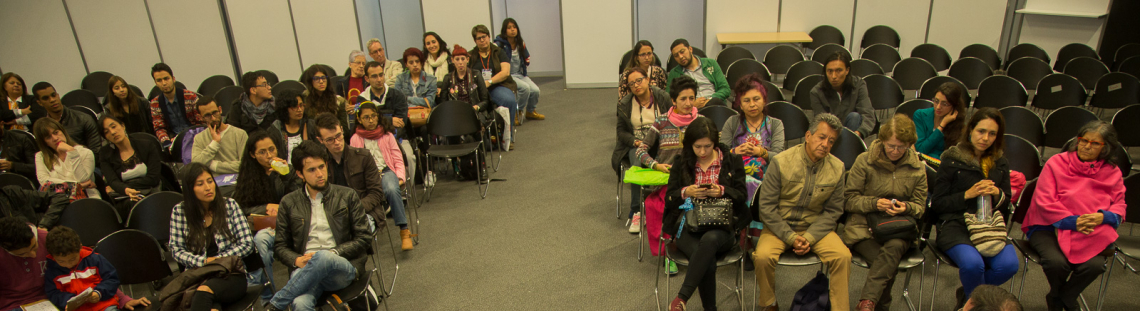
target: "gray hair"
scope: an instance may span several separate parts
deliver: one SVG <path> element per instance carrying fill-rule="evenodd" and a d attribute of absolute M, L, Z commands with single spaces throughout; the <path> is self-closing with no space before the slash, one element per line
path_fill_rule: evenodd
<path fill-rule="evenodd" d="M 365 57 L 366 55 L 365 53 L 359 50 L 354 50 L 350 52 L 349 60 L 349 64 L 350 63 L 354 62 L 356 57 Z"/>
<path fill-rule="evenodd" d="M 1101 136 L 1105 144 L 1096 160 L 1105 160 L 1111 164 L 1116 165 L 1115 160 L 1111 158 L 1119 144 L 1116 130 L 1110 123 L 1099 120 L 1095 120 L 1086 124 L 1078 130 L 1075 138 L 1079 138 L 1090 132 L 1096 132 Z M 1065 148 L 1065 151 L 1076 151 L 1079 145 L 1074 138 Z"/>
<path fill-rule="evenodd" d="M 837 131 L 842 128 L 842 123 L 836 116 L 829 113 L 819 113 L 815 115 L 813 120 L 809 128 L 809 132 L 816 133 L 817 128 L 819 124 L 825 124 L 833 130 Z"/>
<path fill-rule="evenodd" d="M 369 40 L 368 40 L 365 46 L 366 49 L 368 49 L 368 47 L 374 43 L 381 44 L 381 46 L 383 46 L 379 39 L 377 38 L 373 38 Z"/>

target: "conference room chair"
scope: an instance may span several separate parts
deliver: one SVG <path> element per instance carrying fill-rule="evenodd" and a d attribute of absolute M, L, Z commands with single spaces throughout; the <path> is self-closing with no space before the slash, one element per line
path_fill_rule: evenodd
<path fill-rule="evenodd" d="M 133 297 L 141 297 L 134 295 L 132 285 L 148 283 L 159 281 L 173 275 L 174 271 L 167 263 L 168 255 L 163 251 L 164 247 L 148 233 L 138 230 L 124 229 L 115 231 L 98 241 L 93 247 L 95 252 L 103 256 L 115 269 L 121 285 L 126 285 L 126 292 Z M 257 261 L 260 266 L 261 261 L 259 257 Z M 152 303 L 158 303 L 155 299 Z"/>
<path fill-rule="evenodd" d="M 1042 166 L 1040 152 L 1030 141 L 1012 134 L 1004 134 L 1005 144 L 1003 156 L 1008 160 L 1011 170 L 1020 172 L 1024 175 L 1026 180 L 1034 180 L 1041 174 Z"/>
<path fill-rule="evenodd" d="M 895 80 L 885 75 L 879 74 L 875 74 L 864 77 L 864 80 L 875 116 L 877 121 L 882 121 L 887 119 L 893 115 L 894 109 L 904 102 L 904 92 Z"/>
<path fill-rule="evenodd" d="M 93 247 L 104 237 L 116 231 L 123 229 L 121 219 L 118 213 L 108 202 L 94 198 L 85 198 L 70 203 L 64 210 L 59 219 L 58 225 L 70 227 L 78 234 L 83 245 Z"/>
<path fill-rule="evenodd" d="M 487 157 L 482 149 L 484 144 L 488 143 L 479 132 L 484 128 L 475 111 L 469 104 L 457 101 L 447 101 L 439 104 L 432 110 L 425 128 L 428 134 L 443 137 L 457 137 L 464 136 L 473 137 L 477 139 L 471 142 L 455 144 L 436 144 L 430 141 L 428 149 L 423 152 L 428 158 L 429 167 L 426 171 L 432 171 L 433 158 L 445 158 L 452 159 L 474 154 L 478 162 Z M 477 177 L 474 181 L 478 188 L 480 199 L 485 198 L 489 189 L 490 178 L 486 168 L 486 163 L 476 163 Z M 429 187 L 428 196 L 430 196 L 433 187 Z"/>
<path fill-rule="evenodd" d="M 240 98 L 246 91 L 240 86 L 227 86 L 220 89 L 212 95 L 215 102 L 220 108 L 224 116 L 227 115 L 232 111 L 230 111 L 232 104 Z"/>
<path fill-rule="evenodd" d="M 810 122 L 803 110 L 794 104 L 782 101 L 775 101 L 769 103 L 767 107 L 769 116 L 781 120 L 784 126 L 786 148 L 787 147 L 795 146 L 801 142 L 810 126 Z"/>
<path fill-rule="evenodd" d="M 91 110 L 97 114 L 102 113 L 105 107 L 100 102 L 99 96 L 92 92 L 84 89 L 77 89 L 67 92 L 61 99 L 61 103 L 67 107 L 85 107 Z"/>
<path fill-rule="evenodd" d="M 1116 68 L 1122 61 L 1133 56 L 1140 56 L 1140 43 L 1128 43 L 1121 46 L 1115 51 L 1113 59 L 1113 64 L 1112 68 Z"/>
<path fill-rule="evenodd" d="M 138 230 L 146 232 L 156 239 L 162 245 L 166 245 L 169 240 L 169 233 L 170 229 L 169 225 L 170 219 L 174 206 L 182 202 L 183 198 L 182 194 L 168 191 L 151 194 L 133 205 L 129 213 L 126 223 L 125 228 Z"/>
<path fill-rule="evenodd" d="M 1118 133 L 1118 141 L 1126 148 L 1131 148 L 1140 147 L 1140 122 L 1136 122 L 1140 119 L 1140 104 L 1132 104 L 1116 112 L 1112 119 L 1111 123 Z M 1140 152 L 1128 152 L 1134 162 L 1140 162 Z"/>
<path fill-rule="evenodd" d="M 1089 108 L 1103 120 L 1107 121 L 1111 121 L 1112 116 L 1119 110 L 1129 105 L 1140 103 L 1140 79 L 1126 73 L 1118 72 L 1111 72 L 1098 79 L 1089 100 Z"/>
<path fill-rule="evenodd" d="M 999 109 L 1006 124 L 1005 133 L 1017 136 L 1026 140 L 1034 146 L 1044 146 L 1045 132 L 1044 127 L 1044 123 L 1039 115 L 1027 108 L 1018 106 L 1012 106 Z"/>
<path fill-rule="evenodd" d="M 1021 43 L 1010 49 L 1007 54 L 1005 68 L 1008 68 L 1012 63 L 1012 62 L 1024 57 L 1031 57 L 1036 58 L 1048 64 L 1050 61 L 1049 55 L 1042 48 L 1030 43 Z"/>
<path fill-rule="evenodd" d="M 870 75 L 877 74 L 881 75 L 884 74 L 882 68 L 879 64 L 872 60 L 866 59 L 856 59 L 851 61 L 851 65 L 850 74 L 864 78 Z"/>
<path fill-rule="evenodd" d="M 917 45 L 911 52 L 910 57 L 920 58 L 926 60 L 932 64 L 937 71 L 943 71 L 949 69 L 951 64 L 951 56 L 944 48 L 936 44 L 928 43 Z"/>
<path fill-rule="evenodd" d="M 730 87 L 735 85 L 740 78 L 753 73 L 758 74 L 763 81 L 771 81 L 771 74 L 764 64 L 752 59 L 740 59 L 733 63 L 728 68 L 727 66 L 726 77 L 727 81 Z"/>
<path fill-rule="evenodd" d="M 769 102 L 777 101 L 781 101 L 785 100 L 781 88 L 774 83 L 770 81 L 764 81 L 764 85 L 766 90 L 767 98 L 766 100 Z"/>
<path fill-rule="evenodd" d="M 801 79 L 796 88 L 793 97 L 792 102 L 805 111 L 809 111 L 813 109 L 811 105 L 810 93 L 813 88 L 820 83 L 827 79 L 822 75 L 811 75 Z"/>
<path fill-rule="evenodd" d="M 1078 79 L 1086 89 L 1091 90 L 1096 86 L 1096 82 L 1102 77 L 1110 72 L 1109 68 L 1100 60 L 1095 58 L 1082 56 L 1070 60 L 1064 68 L 1063 73 L 1070 75 Z"/>
<path fill-rule="evenodd" d="M 268 70 L 258 70 L 256 72 L 266 79 L 266 83 L 267 83 L 272 87 L 276 85 L 280 80 L 279 80 L 277 75 L 272 71 Z"/>
<path fill-rule="evenodd" d="M 1070 60 L 1080 57 L 1088 57 L 1100 60 L 1099 56 L 1093 48 L 1081 43 L 1071 43 L 1064 46 L 1060 49 L 1054 62 L 1053 71 L 1063 71 Z"/>
<path fill-rule="evenodd" d="M 841 46 L 837 44 L 824 44 L 818 48 L 814 50 L 814 51 L 811 57 L 811 60 L 818 62 L 826 66 L 825 61 L 826 59 L 835 53 L 845 53 L 850 59 L 852 54 L 850 52 L 846 47 Z"/>
<path fill-rule="evenodd" d="M 899 61 L 892 72 L 892 76 L 905 91 L 919 90 L 923 82 L 930 78 L 937 76 L 938 74 L 933 65 L 923 59 L 912 57 Z"/>
<path fill-rule="evenodd" d="M 903 255 L 897 267 L 899 273 L 905 273 L 905 277 L 903 285 L 902 296 L 909 310 L 916 311 L 920 306 L 923 296 L 922 290 L 925 277 L 925 255 L 921 246 L 919 247 L 912 247 Z M 918 304 L 912 301 L 909 290 L 910 281 L 915 267 L 922 266 L 919 276 Z M 853 251 L 851 253 L 853 266 L 866 269 L 870 269 L 870 263 L 857 252 Z M 883 289 L 890 295 L 893 289 Z"/>
<path fill-rule="evenodd" d="M 795 63 L 791 66 L 788 71 L 782 82 L 783 89 L 791 91 L 795 91 L 798 83 L 805 77 L 812 75 L 821 75 L 825 73 L 825 70 L 823 64 L 810 60 L 806 60 Z"/>
<path fill-rule="evenodd" d="M 867 29 L 863 34 L 860 45 L 861 48 L 866 48 L 874 44 L 883 43 L 888 45 L 897 49 L 900 45 L 901 38 L 897 32 L 891 27 L 883 25 L 877 25 Z"/>
<path fill-rule="evenodd" d="M 1046 149 L 1042 151 L 1042 158 L 1046 159 L 1059 152 L 1060 148 L 1063 148 L 1066 142 L 1076 136 L 1078 130 L 1086 124 L 1099 119 L 1091 112 L 1080 107 L 1063 107 L 1056 110 L 1045 119 L 1045 145 Z M 1051 151 L 1049 148 L 1055 148 Z"/>
<path fill-rule="evenodd" d="M 69 109 L 73 112 L 77 113 L 81 113 L 90 117 L 94 120 L 98 120 L 101 115 L 90 108 L 85 106 L 68 106 L 67 109 Z M 80 90 L 86 92 L 88 91 Z"/>
<path fill-rule="evenodd" d="M 914 112 L 921 109 L 932 108 L 933 106 L 933 102 L 927 99 L 916 98 L 907 101 L 898 106 L 895 110 L 895 114 L 904 114 L 909 118 L 913 119 Z"/>
<path fill-rule="evenodd" d="M 1047 76 L 1041 79 L 1037 87 L 1038 92 L 1033 98 L 1030 107 L 1047 119 L 1051 111 L 1063 107 L 1075 107 L 1084 106 L 1087 98 L 1086 90 L 1076 78 L 1062 73 L 1055 73 Z"/>
<path fill-rule="evenodd" d="M 1003 68 L 1001 65 L 1001 58 L 997 52 L 990 46 L 983 44 L 972 44 L 967 46 L 960 51 L 959 60 L 969 57 L 977 58 L 981 60 L 989 66 L 991 70 Z"/>
<path fill-rule="evenodd" d="M 933 99 L 939 87 L 945 83 L 955 83 L 964 90 L 963 94 L 965 98 L 965 106 L 969 107 L 972 100 L 971 96 L 967 90 L 969 90 L 965 84 L 954 77 L 946 76 L 936 76 L 924 81 L 919 90 L 917 98 Z"/>
<path fill-rule="evenodd" d="M 140 97 L 143 97 L 147 94 L 144 94 L 138 86 L 131 84 L 129 86 L 135 93 L 137 95 Z M 149 99 L 143 98 L 145 99 L 149 101 Z"/>
<path fill-rule="evenodd" d="M 81 89 L 89 91 L 101 98 L 107 96 L 109 90 L 108 83 L 113 74 L 105 71 L 96 71 L 86 75 L 81 82 Z"/>
<path fill-rule="evenodd" d="M 756 60 L 756 58 L 752 52 L 740 46 L 729 46 L 718 53 L 716 60 L 722 70 L 727 70 L 731 64 L 742 59 L 749 59 Z"/>
<path fill-rule="evenodd" d="M 1006 107 L 1018 107 L 1025 106 L 1028 101 L 1028 94 L 1022 83 L 1012 77 L 1004 75 L 995 75 L 984 79 L 979 86 L 977 95 L 973 103 L 973 108 L 979 108 L 988 107 L 1000 109 Z"/>
<path fill-rule="evenodd" d="M 842 128 L 839 138 L 835 143 L 831 150 L 831 154 L 837 157 L 844 163 L 845 171 L 849 170 L 858 156 L 867 150 L 865 143 L 859 136 L 852 131 L 846 128 Z"/>
<path fill-rule="evenodd" d="M 671 285 L 673 277 L 665 274 L 662 270 L 666 259 L 671 260 L 679 266 L 689 266 L 689 256 L 678 250 L 676 244 L 675 237 L 670 239 L 666 239 L 664 233 L 659 240 L 659 249 L 662 251 L 655 275 L 654 297 L 659 311 L 662 310 L 662 301 L 667 306 L 672 295 L 673 291 Z M 716 267 L 720 267 L 736 265 L 735 282 L 729 288 L 733 290 L 740 305 L 740 310 L 744 311 L 746 307 L 744 296 L 744 256 L 749 254 L 742 249 L 739 243 L 733 243 L 732 249 L 725 253 L 717 256 L 716 261 Z M 660 287 L 660 280 L 663 276 L 667 281 L 666 287 L 663 291 Z M 739 233 L 744 234 L 747 228 Z M 706 275 L 706 277 L 716 277 L 714 276 Z"/>
<path fill-rule="evenodd" d="M 230 77 L 225 75 L 216 75 L 209 77 L 202 81 L 197 90 L 198 94 L 215 94 L 219 90 L 225 87 L 230 86 L 234 86 L 235 84 L 234 80 Z"/>
<path fill-rule="evenodd" d="M 738 115 L 736 111 L 726 106 L 717 106 L 711 105 L 699 109 L 699 114 L 710 119 L 715 124 L 717 129 L 721 129 L 730 117 Z"/>
<path fill-rule="evenodd" d="M 841 45 L 841 46 L 845 45 L 845 38 L 841 30 L 831 25 L 820 25 L 809 32 L 809 36 L 812 38 L 812 42 L 806 43 L 805 42 L 804 47 L 810 49 L 816 49 L 822 45 L 831 43 Z"/>
<path fill-rule="evenodd" d="M 977 90 L 982 82 L 987 78 L 993 75 L 992 67 L 983 60 L 975 57 L 960 58 L 951 65 L 949 70 L 948 75 L 957 79 L 963 83 L 968 90 Z"/>
<path fill-rule="evenodd" d="M 306 86 L 300 82 L 295 80 L 284 80 L 286 81 L 281 81 L 274 86 L 271 90 L 272 93 L 275 98 L 280 98 L 279 95 L 288 90 L 295 91 L 299 93 L 306 91 Z"/>
<path fill-rule="evenodd" d="M 0 187 L 15 186 L 20 188 L 26 190 L 38 191 L 38 185 L 28 178 L 26 176 L 14 173 L 8 172 L 0 173 Z"/>
<path fill-rule="evenodd" d="M 871 60 L 879 64 L 883 72 L 892 72 L 895 65 L 902 59 L 901 56 L 896 48 L 886 44 L 878 43 L 862 49 L 860 58 Z"/>
<path fill-rule="evenodd" d="M 1054 73 L 1046 61 L 1033 57 L 1023 57 L 1014 61 L 1007 67 L 1007 75 L 1016 79 L 1030 91 L 1034 91 L 1041 79 L 1046 76 Z"/>
<path fill-rule="evenodd" d="M 777 45 L 768 50 L 765 54 L 763 60 L 764 65 L 769 69 L 771 74 L 778 77 L 786 74 L 791 66 L 796 63 L 805 60 L 804 54 L 798 49 L 789 45 Z"/>

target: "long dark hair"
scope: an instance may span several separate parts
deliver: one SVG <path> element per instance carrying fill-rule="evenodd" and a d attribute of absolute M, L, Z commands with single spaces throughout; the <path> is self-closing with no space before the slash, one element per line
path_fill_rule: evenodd
<path fill-rule="evenodd" d="M 213 178 L 214 174 L 206 165 L 199 163 L 192 163 L 183 169 L 182 183 L 184 186 L 182 207 L 187 226 L 186 243 L 187 248 L 196 253 L 204 252 L 207 244 L 212 242 L 215 234 L 221 234 L 226 240 L 233 240 L 234 236 L 228 227 L 226 204 L 227 198 L 220 195 L 214 183 L 216 197 L 212 202 L 206 203 L 199 201 L 194 189 L 197 178 L 204 173 Z M 202 210 L 208 210 L 214 215 L 210 227 L 204 227 L 205 214 Z"/>
<path fill-rule="evenodd" d="M 295 108 L 304 104 L 296 99 L 302 95 L 302 94 L 295 90 L 288 89 L 281 92 L 280 96 L 276 97 L 276 103 L 275 112 L 283 128 L 285 124 L 289 124 L 289 108 Z M 301 127 L 305 125 L 305 119 L 307 119 L 306 115 L 310 115 L 306 110 L 300 122 Z"/>
<path fill-rule="evenodd" d="M 985 107 L 977 110 L 972 116 L 962 132 L 957 147 L 972 157 L 975 156 L 976 152 L 970 138 L 972 132 L 982 120 L 990 119 L 999 125 L 995 140 L 987 150 L 983 153 L 983 157 L 987 156 L 991 156 L 996 160 L 1003 156 L 1005 127 L 1004 118 L 997 109 L 990 107 Z"/>
<path fill-rule="evenodd" d="M 372 111 L 377 114 L 377 127 L 382 129 L 386 133 L 394 133 L 395 128 L 390 118 L 383 117 L 378 107 L 371 101 L 367 101 L 360 104 L 359 108 L 356 113 L 357 120 L 359 120 L 363 112 L 367 109 Z M 363 130 L 363 126 L 357 126 Z M 359 121 L 356 122 L 360 123 Z"/>
<path fill-rule="evenodd" d="M 116 117 L 122 119 L 126 118 L 127 114 L 134 113 L 138 113 L 138 109 L 137 104 L 139 96 L 132 90 L 127 82 L 121 76 L 113 76 L 109 79 L 108 86 L 108 94 L 106 94 L 108 110 Z M 122 83 L 125 88 L 127 88 L 127 98 L 123 101 L 113 94 L 113 90 L 116 83 Z"/>
<path fill-rule="evenodd" d="M 337 74 L 328 71 L 324 66 L 319 64 L 315 64 L 307 68 L 302 75 L 301 80 L 308 90 L 307 95 L 303 98 L 311 112 L 305 111 L 309 115 L 315 115 L 322 112 L 329 112 L 337 115 L 337 96 L 333 90 L 335 86 L 332 83 L 332 77 Z M 313 83 L 313 78 L 318 72 L 324 74 L 327 79 L 326 88 L 323 92 L 318 92 Z"/>
<path fill-rule="evenodd" d="M 736 99 L 733 104 L 733 109 L 738 113 L 739 125 L 736 132 L 733 135 L 733 140 L 737 139 L 742 136 L 747 132 L 747 127 L 745 114 L 741 106 L 741 99 L 745 93 L 751 90 L 755 90 L 759 91 L 765 103 L 762 112 L 766 118 L 768 115 L 768 96 L 763 79 L 756 72 L 745 76 L 736 81 L 732 89 L 735 95 Z"/>
<path fill-rule="evenodd" d="M 507 34 L 507 28 L 509 24 L 513 24 L 517 31 L 516 40 L 516 44 L 520 50 L 525 47 L 523 37 L 521 34 L 521 29 L 518 25 L 517 20 L 507 17 L 509 18 L 504 19 L 500 31 L 500 35 L 505 41 L 506 39 L 509 45 L 510 40 Z"/>
<path fill-rule="evenodd" d="M 642 47 L 648 46 L 653 50 L 654 48 L 650 42 L 646 40 L 641 40 L 634 44 L 631 54 L 630 60 L 626 64 L 624 69 L 628 70 L 628 69 L 640 66 L 640 60 L 638 56 Z M 654 61 L 653 65 L 659 65 L 659 59 L 658 61 L 655 53 L 654 56 Z"/>
<path fill-rule="evenodd" d="M 941 93 L 953 107 L 957 114 L 957 118 L 945 126 L 942 131 L 944 134 L 944 146 L 952 146 L 956 145 L 961 137 L 961 132 L 965 123 L 966 109 L 966 104 L 965 91 L 959 84 L 951 82 L 945 82 L 936 89 L 936 93 Z"/>
<path fill-rule="evenodd" d="M 682 174 L 683 180 L 691 180 L 695 177 L 694 172 L 698 158 L 693 149 L 693 144 L 698 140 L 702 138 L 707 138 L 711 140 L 715 149 L 719 150 L 723 153 L 724 151 L 719 143 L 719 131 L 713 121 L 704 117 L 696 117 L 683 132 L 682 145 L 683 145 L 680 158 L 674 163 L 674 167 L 670 172 Z"/>
<path fill-rule="evenodd" d="M 447 44 L 437 33 L 433 32 L 426 32 L 423 37 L 424 41 L 430 36 L 435 38 L 439 46 L 439 50 L 437 54 L 433 56 L 427 48 L 425 43 L 423 52 L 429 56 L 438 57 L 443 53 L 447 53 L 450 58 L 450 50 L 447 45 Z"/>
<path fill-rule="evenodd" d="M 851 56 L 843 51 L 838 51 L 827 56 L 823 63 L 824 67 L 832 61 L 840 61 L 848 71 L 847 75 L 842 86 L 843 93 L 846 93 L 852 90 L 853 86 L 852 78 L 855 76 L 850 73 L 851 63 Z M 831 88 L 830 83 L 826 77 L 819 82 L 824 84 L 826 90 Z M 824 95 L 828 97 L 835 97 L 839 95 L 832 92 L 824 92 Z"/>
<path fill-rule="evenodd" d="M 258 142 L 267 139 L 273 144 L 273 141 L 267 132 L 263 130 L 257 130 L 250 133 L 245 145 L 244 151 L 241 157 L 236 187 L 233 193 L 233 198 L 237 203 L 243 207 L 249 207 L 267 204 L 276 204 L 280 202 L 280 198 L 275 197 L 271 181 L 266 173 L 266 169 L 252 156 L 256 151 L 256 146 Z"/>

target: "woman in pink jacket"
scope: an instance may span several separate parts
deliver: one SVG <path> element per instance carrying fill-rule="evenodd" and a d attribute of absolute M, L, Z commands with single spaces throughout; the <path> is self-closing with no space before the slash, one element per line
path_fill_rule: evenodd
<path fill-rule="evenodd" d="M 390 118 L 382 117 L 378 108 L 373 102 L 363 102 L 359 106 L 356 116 L 357 127 L 350 141 L 350 146 L 368 150 L 375 160 L 377 167 L 380 171 L 382 178 L 381 182 L 384 193 L 390 206 L 393 220 L 400 229 L 403 250 L 411 250 L 413 245 L 407 223 L 407 219 L 402 198 L 401 186 L 405 183 L 405 166 L 401 150 L 393 134 L 394 128 Z"/>
<path fill-rule="evenodd" d="M 1126 206 L 1124 199 L 1125 190 L 1121 171 L 1111 157 L 1118 146 L 1117 134 L 1111 124 L 1101 121 L 1092 121 L 1079 130 L 1075 141 L 1067 145 L 1064 152 L 1050 158 L 1038 179 L 1036 189 L 1022 225 L 1031 245 L 1041 256 L 1041 264 L 1051 288 L 1046 297 L 1048 310 L 1078 310 L 1077 300 L 1081 292 L 1103 272 L 1105 263 L 1113 253 L 1114 243 L 1118 236 L 1116 229 L 1125 217 Z"/>

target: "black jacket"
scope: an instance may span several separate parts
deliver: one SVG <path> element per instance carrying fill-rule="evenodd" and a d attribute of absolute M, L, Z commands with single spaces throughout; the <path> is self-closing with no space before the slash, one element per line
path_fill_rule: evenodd
<path fill-rule="evenodd" d="M 31 124 L 28 125 L 29 131 L 36 120 L 46 115 L 46 110 L 36 102 L 34 95 L 22 95 L 20 101 L 19 109 L 31 107 L 31 113 L 28 114 Z M 11 110 L 5 109 L 0 109 L 0 121 L 14 121 L 17 117 Z"/>
<path fill-rule="evenodd" d="M 1010 217 L 1009 210 L 1011 193 L 1009 161 L 1003 157 L 997 159 L 988 173 L 988 178 L 984 176 L 978 160 L 956 146 L 951 146 L 942 155 L 937 177 L 931 188 L 933 192 L 931 196 L 931 210 L 927 213 L 932 221 L 938 226 L 937 245 L 941 250 L 945 251 L 956 245 L 963 244 L 973 245 L 967 228 L 965 224 L 963 213 L 975 213 L 977 206 L 977 198 L 965 199 L 964 192 L 981 180 L 986 179 L 992 180 L 1002 193 L 1001 197 L 993 197 L 993 208 L 1002 212 L 1004 217 Z"/>
<path fill-rule="evenodd" d="M 723 196 L 731 199 L 733 203 L 733 211 L 737 221 L 734 227 L 737 231 L 747 228 L 753 219 L 748 203 L 743 162 L 741 157 L 728 152 L 729 148 L 721 144 L 717 144 L 717 148 L 721 155 L 721 167 L 718 180 L 719 185 L 725 187 Z M 676 235 L 681 220 L 682 212 L 679 208 L 685 201 L 682 197 L 683 189 L 695 183 L 695 163 L 683 163 L 679 160 L 672 168 L 668 183 L 665 200 L 665 209 L 662 222 L 662 230 L 663 234 Z M 680 173 L 689 170 L 688 174 Z"/>
<path fill-rule="evenodd" d="M 140 96 L 136 105 L 138 110 L 136 113 L 123 116 L 114 116 L 124 122 L 127 133 L 145 132 L 154 135 L 155 131 L 153 127 L 153 120 L 149 101 L 147 101 Z M 105 114 L 111 114 L 110 104 L 108 102 L 104 104 Z M 96 125 L 101 127 L 101 123 Z"/>
<path fill-rule="evenodd" d="M 385 199 L 382 184 L 382 177 L 373 157 L 367 149 L 351 147 L 346 142 L 340 163 L 336 163 L 336 159 L 329 159 L 336 167 L 342 169 L 347 184 L 342 185 L 355 191 L 360 199 L 360 203 L 365 213 L 372 215 L 375 220 L 379 221 L 385 219 L 385 214 L 380 206 Z M 334 175 L 330 170 L 329 179 L 331 184 Z"/>
<path fill-rule="evenodd" d="M 98 152 L 103 145 L 104 141 L 100 134 L 96 121 L 90 116 L 86 114 L 73 111 L 69 108 L 64 107 L 60 122 L 68 132 L 72 139 L 76 142 L 83 145 L 94 152 Z"/>
<path fill-rule="evenodd" d="M 35 222 L 39 227 L 52 228 L 57 222 L 64 209 L 71 203 L 67 194 L 28 190 L 16 185 L 0 187 L 0 218 L 12 216 L 20 216 L 31 222 Z M 43 216 L 37 219 L 37 213 L 44 212 Z"/>
<path fill-rule="evenodd" d="M 125 194 L 124 188 L 131 188 L 137 190 L 144 190 L 159 187 L 161 183 L 162 160 L 159 146 L 154 139 L 145 137 L 146 133 L 131 133 L 128 137 L 129 142 L 134 150 L 136 156 L 147 168 L 146 176 L 124 181 L 121 174 L 125 168 L 116 145 L 109 143 L 99 151 L 99 166 L 107 185 L 120 194 Z"/>
<path fill-rule="evenodd" d="M 240 128 L 247 133 L 252 133 L 257 130 L 263 130 L 267 132 L 277 148 L 279 157 L 283 159 L 288 159 L 287 148 L 283 148 L 285 144 L 284 136 L 276 125 L 278 119 L 275 113 L 267 114 L 260 124 L 245 114 L 241 108 L 243 99 L 248 98 L 243 94 L 230 105 L 232 111 L 224 111 L 227 115 L 224 123 Z"/>
<path fill-rule="evenodd" d="M 273 192 L 271 197 L 274 199 L 269 202 L 253 202 L 247 201 L 237 192 L 245 191 L 243 184 L 247 181 L 243 178 L 248 174 L 239 174 L 238 181 L 238 185 L 233 197 L 243 211 L 243 214 L 248 216 L 252 214 L 267 215 L 267 204 L 280 204 L 282 198 L 286 195 L 302 188 L 302 181 L 298 178 L 295 170 L 290 165 L 290 170 L 288 174 L 284 175 L 272 172 L 267 175 Z M 268 189 L 254 189 L 260 191 L 268 191 Z"/>
<path fill-rule="evenodd" d="M 2 152 L 0 152 L 8 161 L 12 162 L 12 172 L 25 176 L 37 184 L 39 184 L 36 173 L 36 167 L 34 161 L 35 155 L 39 150 L 34 140 L 31 135 L 23 133 L 18 133 L 13 130 L 5 130 L 0 141 L 0 147 L 2 147 Z"/>
<path fill-rule="evenodd" d="M 334 239 L 337 244 L 334 250 L 342 257 L 348 259 L 357 270 L 356 277 L 361 278 L 365 273 L 364 267 L 368 254 L 371 250 L 369 226 L 357 195 L 350 189 L 342 186 L 330 184 L 326 190 L 322 192 L 324 209 Z M 292 271 L 297 269 L 294 262 L 305 252 L 310 230 L 311 210 L 310 199 L 304 187 L 287 195 L 282 199 L 277 218 L 274 252 L 277 258 Z"/>
<path fill-rule="evenodd" d="M 477 87 L 475 91 L 469 93 L 469 102 L 470 104 L 479 106 L 479 111 L 484 112 L 491 110 L 488 90 L 481 74 L 474 74 L 468 69 L 468 74 L 471 78 L 473 82 Z M 459 88 L 460 86 L 453 85 L 453 79 L 455 79 L 456 71 L 450 71 L 443 80 L 439 81 L 439 85 L 440 91 L 437 95 L 436 103 L 441 103 L 445 101 L 455 100 L 459 100 L 455 94 L 458 89 L 452 90 L 453 87 Z"/>
<path fill-rule="evenodd" d="M 617 102 L 617 141 L 612 158 L 612 164 L 614 171 L 620 173 L 620 166 L 622 162 L 627 156 L 629 150 L 636 148 L 633 141 L 635 141 L 631 119 L 633 94 L 631 93 Z M 650 89 L 658 114 L 665 116 L 672 107 L 672 101 L 667 92 L 656 87 L 650 86 Z M 655 122 L 651 120 L 650 123 Z"/>

